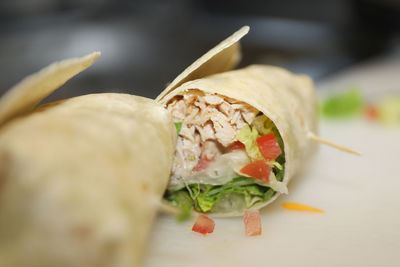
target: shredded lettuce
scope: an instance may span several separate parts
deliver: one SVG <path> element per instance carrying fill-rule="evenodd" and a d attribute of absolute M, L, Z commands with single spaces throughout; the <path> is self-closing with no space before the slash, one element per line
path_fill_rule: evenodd
<path fill-rule="evenodd" d="M 275 163 L 278 163 L 281 166 L 278 166 L 275 164 L 273 169 L 274 175 L 275 173 L 276 180 L 282 182 L 284 177 L 285 169 L 285 157 L 284 146 L 282 138 L 279 132 L 275 126 L 274 128 L 273 126 L 272 131 L 281 149 L 282 153 L 275 159 Z"/>
<path fill-rule="evenodd" d="M 265 116 L 266 115 L 260 115 L 262 116 L 257 116 L 253 121 L 253 125 L 260 135 L 265 135 L 271 133 L 274 127 L 275 127 L 272 121 Z"/>
<path fill-rule="evenodd" d="M 178 136 L 180 132 L 182 127 L 182 122 L 173 123 L 175 124 L 175 126 L 177 134 Z"/>
<path fill-rule="evenodd" d="M 242 201 L 244 201 L 246 208 L 250 208 L 255 204 L 259 202 L 264 202 L 271 198 L 275 193 L 275 191 L 269 187 L 260 185 L 255 179 L 240 176 L 233 179 L 229 182 L 223 185 L 194 184 L 188 185 L 192 191 L 194 196 L 190 205 L 194 207 L 197 211 L 206 212 L 212 211 L 221 197 L 231 194 L 239 195 Z M 189 194 L 186 188 L 181 189 L 173 192 L 167 191 L 164 197 L 171 202 L 174 206 L 182 207 L 188 203 L 188 198 Z M 182 199 L 182 196 L 185 196 L 183 203 L 178 202 Z"/>
<path fill-rule="evenodd" d="M 169 196 L 168 200 L 175 206 L 179 207 L 180 208 L 180 212 L 177 217 L 177 220 L 181 222 L 186 220 L 190 218 L 192 208 L 193 204 L 193 201 L 188 191 L 186 190 L 179 190 L 170 195 Z"/>
<path fill-rule="evenodd" d="M 269 179 L 268 186 L 273 189 L 273 190 L 283 194 L 287 194 L 288 192 L 288 190 L 286 184 L 281 181 L 280 181 L 276 178 L 275 174 L 271 174 L 269 177 Z M 278 171 L 280 171 L 279 169 Z"/>
<path fill-rule="evenodd" d="M 258 132 L 255 127 L 252 128 L 248 125 L 243 126 L 237 136 L 237 139 L 245 145 L 245 148 L 248 155 L 252 160 L 256 160 L 263 159 L 262 153 L 261 155 L 257 142 L 256 141 L 256 140 L 259 136 Z"/>

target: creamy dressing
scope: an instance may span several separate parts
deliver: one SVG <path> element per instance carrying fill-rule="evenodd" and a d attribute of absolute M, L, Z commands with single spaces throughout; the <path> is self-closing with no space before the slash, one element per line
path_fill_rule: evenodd
<path fill-rule="evenodd" d="M 186 172 L 182 173 L 180 177 L 175 177 L 171 179 L 169 187 L 170 190 L 174 190 L 179 189 L 185 186 L 185 184 L 192 184 L 196 183 L 216 185 L 220 185 L 224 184 L 228 182 L 234 178 L 239 176 L 239 170 L 249 163 L 251 162 L 249 158 L 244 150 L 239 150 L 231 152 L 218 156 L 213 162 L 212 161 L 206 169 L 197 172 L 192 170 L 186 169 Z"/>

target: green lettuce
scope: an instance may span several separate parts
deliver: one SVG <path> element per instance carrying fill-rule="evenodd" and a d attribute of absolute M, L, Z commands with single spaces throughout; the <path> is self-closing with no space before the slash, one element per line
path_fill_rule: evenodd
<path fill-rule="evenodd" d="M 170 195 L 169 194 L 167 199 L 175 206 L 180 208 L 180 212 L 177 217 L 178 222 L 179 221 L 184 221 L 190 218 L 191 213 L 193 204 L 193 201 L 188 191 L 186 190 L 179 190 Z"/>
<path fill-rule="evenodd" d="M 260 135 L 265 135 L 271 133 L 273 129 L 275 126 L 271 120 L 269 119 L 264 115 L 259 115 L 261 116 L 258 116 L 254 119 L 252 125 L 253 123 L 254 128 L 256 128 L 256 129 Z"/>
<path fill-rule="evenodd" d="M 174 123 L 176 130 L 178 136 L 180 132 L 182 127 L 182 122 L 176 122 L 178 123 Z"/>
<path fill-rule="evenodd" d="M 263 157 L 260 151 L 257 143 L 256 140 L 259 136 L 258 132 L 255 127 L 252 128 L 248 125 L 243 126 L 240 131 L 237 135 L 237 139 L 245 145 L 245 148 L 248 155 L 252 160 L 256 160 L 263 159 Z"/>
<path fill-rule="evenodd" d="M 360 113 L 364 104 L 364 99 L 361 91 L 355 88 L 351 88 L 341 93 L 332 95 L 323 101 L 320 106 L 320 112 L 322 116 L 330 118 L 335 118 L 350 117 L 356 115 Z"/>
<path fill-rule="evenodd" d="M 279 168 L 275 166 L 273 169 L 273 171 L 277 180 L 281 182 L 283 181 L 285 170 L 285 155 L 283 141 L 281 136 L 279 132 L 275 126 L 274 128 L 273 126 L 272 131 L 280 147 L 282 152 L 275 160 L 283 168 Z"/>
<path fill-rule="evenodd" d="M 241 196 L 247 208 L 251 208 L 255 203 L 264 202 L 271 198 L 276 193 L 272 189 L 266 186 L 263 186 L 258 183 L 257 184 L 255 179 L 246 177 L 239 176 L 239 177 L 233 179 L 229 182 L 223 185 L 193 184 L 189 185 L 186 187 L 176 191 L 167 191 L 164 197 L 174 205 L 182 208 L 183 207 L 193 206 L 197 211 L 204 212 L 212 211 L 215 206 L 222 196 L 225 196 L 229 194 L 235 194 Z M 191 194 L 187 191 L 191 189 Z M 192 193 L 192 198 L 189 197 Z"/>

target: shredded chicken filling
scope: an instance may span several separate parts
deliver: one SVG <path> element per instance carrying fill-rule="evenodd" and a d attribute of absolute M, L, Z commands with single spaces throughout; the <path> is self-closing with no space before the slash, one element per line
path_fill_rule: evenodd
<path fill-rule="evenodd" d="M 180 122 L 182 125 L 178 138 L 171 178 L 169 188 L 179 188 L 185 185 L 185 180 L 196 178 L 198 182 L 202 182 L 202 177 L 206 176 L 210 184 L 210 176 L 215 178 L 214 184 L 222 184 L 233 178 L 235 175 L 232 170 L 227 170 L 222 176 L 217 174 L 214 175 L 209 173 L 205 174 L 205 170 L 212 168 L 213 164 L 226 160 L 222 155 L 227 154 L 229 146 L 234 142 L 237 141 L 236 137 L 241 128 L 247 124 L 250 125 L 258 114 L 258 110 L 248 104 L 216 94 L 207 94 L 199 90 L 193 89 L 186 92 L 182 95 L 174 97 L 167 105 L 167 109 L 171 112 L 174 122 Z M 243 151 L 243 155 L 234 155 L 235 160 L 243 163 L 243 166 L 248 160 L 247 156 Z"/>

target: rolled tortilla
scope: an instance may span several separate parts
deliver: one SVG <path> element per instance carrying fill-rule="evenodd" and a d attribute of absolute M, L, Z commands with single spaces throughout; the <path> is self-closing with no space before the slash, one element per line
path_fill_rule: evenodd
<path fill-rule="evenodd" d="M 226 103 L 233 104 L 247 105 L 247 109 L 256 109 L 256 114 L 260 112 L 272 121 L 279 133 L 283 141 L 284 161 L 284 175 L 280 185 L 281 189 L 272 196 L 264 201 L 258 201 L 249 207 L 238 207 L 227 204 L 227 208 L 222 211 L 207 211 L 215 215 L 228 216 L 235 216 L 242 215 L 245 209 L 258 209 L 267 205 L 276 199 L 294 175 L 298 174 L 309 159 L 315 148 L 315 144 L 309 137 L 310 132 L 317 133 L 316 101 L 312 79 L 304 75 L 295 75 L 281 68 L 270 66 L 254 65 L 242 69 L 225 72 L 186 82 L 179 86 L 167 89 L 156 99 L 172 111 L 174 121 L 189 125 L 180 135 L 179 140 L 203 138 L 199 128 L 209 125 L 215 133 L 210 135 L 217 136 L 217 120 L 211 116 L 209 121 L 201 121 L 202 112 L 205 108 L 202 103 L 197 102 L 189 108 L 189 106 L 179 108 L 175 107 L 179 101 L 188 103 L 193 95 L 197 95 L 196 99 L 208 97 L 207 104 L 207 109 L 215 108 L 215 116 L 221 116 L 227 120 L 219 101 L 224 98 Z M 195 172 L 204 154 L 203 150 L 193 157 L 194 164 L 188 168 Z M 232 139 L 225 142 L 218 140 L 216 145 L 226 151 L 227 147 L 238 139 Z M 196 66 L 201 65 L 203 61 L 199 60 L 192 64 L 190 70 L 196 73 Z M 199 146 L 191 151 L 201 150 L 204 148 L 205 140 L 201 140 Z M 200 110 L 195 117 L 191 111 L 197 104 Z M 176 185 L 171 181 L 169 185 L 170 192 L 176 190 Z M 178 178 L 188 187 L 188 180 L 184 176 Z M 183 157 L 181 152 L 176 151 L 176 160 Z M 200 124 L 191 124 L 191 120 L 200 120 Z M 217 52 L 223 48 L 219 46 L 211 50 Z M 191 198 L 195 197 L 196 193 L 191 192 Z M 212 179 L 208 179 L 206 183 L 212 183 Z M 188 128 L 192 129 L 192 136 L 189 132 Z M 208 104 L 215 100 L 215 105 Z M 236 126 L 237 134 L 240 127 Z M 188 145 L 183 141 L 182 146 Z M 218 98 L 212 100 L 213 96 Z M 184 111 L 180 113 L 179 109 Z M 243 174 L 237 173 L 238 176 Z"/>
<path fill-rule="evenodd" d="M 175 143 L 176 134 L 168 112 L 152 100 L 141 97 L 122 94 L 99 94 L 82 96 L 46 105 L 26 115 L 7 122 L 0 131 L 0 266 L 34 267 L 59 266 L 72 267 L 109 266 L 126 267 L 139 266 L 144 254 L 150 228 L 163 193 L 167 185 Z M 22 91 L 30 91 L 25 86 Z M 16 110 L 12 114 L 22 114 Z"/>

